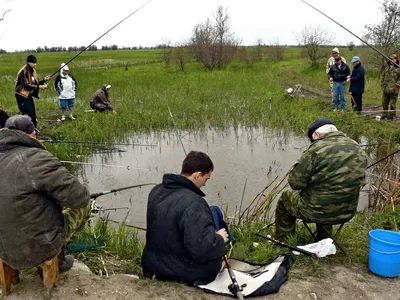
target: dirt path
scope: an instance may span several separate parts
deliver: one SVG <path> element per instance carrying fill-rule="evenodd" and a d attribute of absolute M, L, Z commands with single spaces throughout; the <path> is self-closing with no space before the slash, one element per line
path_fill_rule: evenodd
<path fill-rule="evenodd" d="M 92 300 L 99 299 L 112 300 L 139 299 L 178 300 L 193 300 L 197 299 L 206 300 L 216 300 L 229 299 L 228 297 L 218 296 L 205 293 L 199 289 L 175 283 L 160 282 L 155 280 L 140 280 L 124 275 L 114 275 L 107 279 L 95 275 L 85 270 L 76 268 L 61 276 L 58 286 L 54 291 L 52 299 L 57 300 L 82 299 Z M 360 268 L 335 267 L 329 275 L 294 279 L 289 279 L 281 288 L 280 293 L 252 299 L 284 300 L 296 299 L 343 300 L 363 299 L 386 300 L 400 300 L 400 278 L 388 279 L 377 277 L 366 271 L 365 267 L 361 266 Z M 10 300 L 22 299 L 27 300 L 43 299 L 41 282 L 38 276 L 24 274 L 21 278 L 21 283 L 13 288 L 11 294 L 5 299 Z M 298 269 L 295 276 L 298 277 Z"/>

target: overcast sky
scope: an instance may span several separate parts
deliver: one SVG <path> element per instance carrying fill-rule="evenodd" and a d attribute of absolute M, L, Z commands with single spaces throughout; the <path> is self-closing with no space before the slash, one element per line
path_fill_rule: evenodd
<path fill-rule="evenodd" d="M 359 42 L 355 37 L 299 0 L 154 0 L 125 21 L 97 42 L 96 46 L 117 44 L 119 46 L 154 46 L 168 39 L 174 43 L 183 41 L 191 35 L 193 27 L 211 17 L 219 5 L 226 7 L 231 18 L 231 29 L 244 45 L 253 45 L 260 38 L 267 44 L 279 38 L 280 44 L 297 44 L 294 35 L 307 25 L 314 27 L 320 25 L 329 30 L 333 44 L 346 44 L 350 41 Z M 99 0 L 94 1 L 84 0 L 41 0 L 37 1 L 27 0 L 0 0 L 0 19 L 5 10 L 12 9 L 0 23 L 0 48 L 9 51 L 28 49 L 34 49 L 40 46 L 86 46 L 129 14 L 146 2 L 146 0 L 113 0 L 109 1 Z M 382 15 L 379 0 L 310 0 L 307 1 L 359 36 L 364 33 L 364 25 L 379 22 Z"/>

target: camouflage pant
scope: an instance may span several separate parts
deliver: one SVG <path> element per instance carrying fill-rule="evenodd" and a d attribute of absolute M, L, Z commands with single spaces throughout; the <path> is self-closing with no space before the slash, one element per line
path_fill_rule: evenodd
<path fill-rule="evenodd" d="M 296 219 L 300 219 L 308 223 L 313 223 L 314 221 L 305 216 L 301 202 L 301 197 L 299 191 L 287 190 L 282 193 L 282 195 L 277 204 L 275 215 L 275 238 L 280 240 L 295 232 L 296 223 Z M 329 237 L 329 235 L 326 235 L 326 231 L 332 232 L 332 225 L 327 225 L 317 224 L 317 239 L 320 240 L 324 238 Z"/>
<path fill-rule="evenodd" d="M 67 225 L 67 234 L 66 239 L 64 243 L 64 246 L 68 244 L 76 238 L 79 233 L 83 230 L 90 217 L 91 213 L 91 209 L 90 205 L 88 205 L 84 207 L 79 209 L 72 209 L 68 208 L 63 210 L 63 213 L 66 219 Z"/>
<path fill-rule="evenodd" d="M 396 108 L 396 104 L 398 96 L 398 94 L 393 94 L 383 93 L 382 102 L 383 110 L 385 110 L 385 112 L 383 112 L 382 117 L 387 118 L 392 118 L 396 116 L 396 111 L 395 113 Z M 390 111 L 386 111 L 390 109 Z"/>

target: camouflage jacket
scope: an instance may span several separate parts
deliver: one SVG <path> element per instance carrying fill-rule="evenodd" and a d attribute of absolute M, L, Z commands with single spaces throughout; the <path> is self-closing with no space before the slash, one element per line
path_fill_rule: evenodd
<path fill-rule="evenodd" d="M 328 60 L 326 66 L 326 74 L 328 74 L 332 65 L 335 64 L 335 60 L 333 56 L 331 56 Z M 344 57 L 342 57 L 342 62 L 346 64 L 347 64 L 347 63 Z"/>
<path fill-rule="evenodd" d="M 346 221 L 353 216 L 356 211 L 357 207 L 360 189 L 365 182 L 365 174 L 367 162 L 367 155 L 361 148 L 358 143 L 346 136 L 343 132 L 329 132 L 311 144 L 294 166 L 289 176 L 288 180 L 290 185 L 293 190 L 299 190 L 302 201 L 302 210 L 307 218 L 315 222 L 324 223 L 328 223 L 334 221 Z"/>
<path fill-rule="evenodd" d="M 384 70 L 382 74 L 381 81 L 381 87 L 383 92 L 385 93 L 394 94 L 398 94 L 400 89 L 400 68 L 398 68 L 392 65 L 388 65 Z"/>

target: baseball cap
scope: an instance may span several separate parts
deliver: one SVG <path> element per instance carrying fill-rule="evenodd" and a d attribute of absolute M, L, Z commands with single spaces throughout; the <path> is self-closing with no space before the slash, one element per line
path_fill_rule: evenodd
<path fill-rule="evenodd" d="M 360 62 L 360 58 L 358 56 L 354 56 L 351 61 L 352 62 Z"/>
<path fill-rule="evenodd" d="M 335 61 L 341 60 L 342 59 L 340 55 L 339 55 L 335 57 Z"/>
<path fill-rule="evenodd" d="M 69 71 L 69 69 L 68 65 L 67 65 L 63 63 L 61 66 L 61 69 L 64 70 Z"/>
<path fill-rule="evenodd" d="M 35 127 L 31 119 L 32 118 L 27 115 L 14 115 L 16 116 L 9 117 L 6 122 L 5 125 L 6 128 L 19 130 L 24 132 L 28 134 L 31 134 L 35 129 L 37 133 L 38 132 L 39 132 Z"/>

